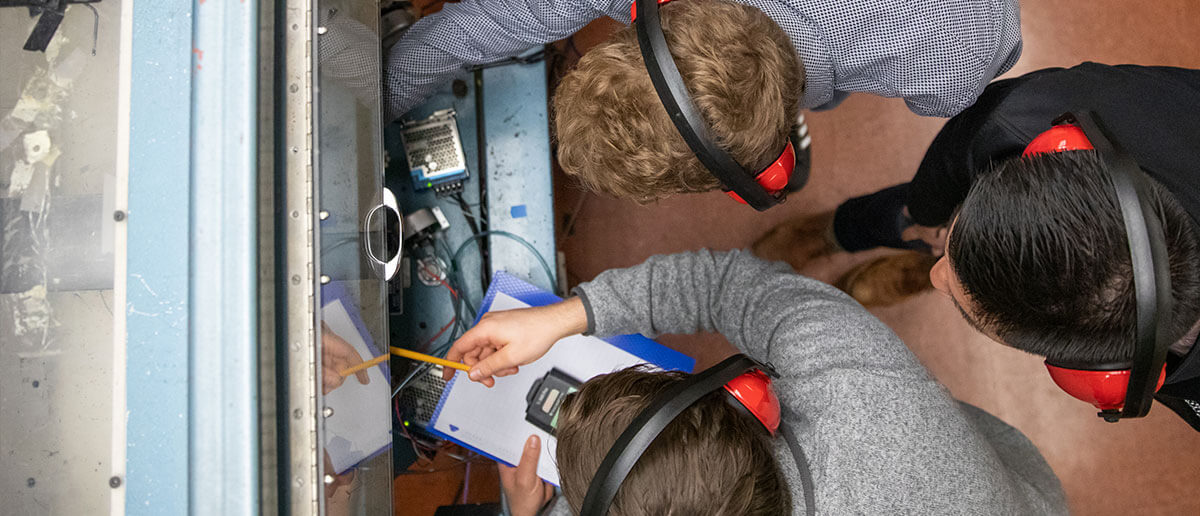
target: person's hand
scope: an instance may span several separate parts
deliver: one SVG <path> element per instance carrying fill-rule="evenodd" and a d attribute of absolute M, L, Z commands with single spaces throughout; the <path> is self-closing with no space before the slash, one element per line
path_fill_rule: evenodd
<path fill-rule="evenodd" d="M 508 498 L 510 512 L 512 516 L 535 516 L 553 497 L 555 493 L 553 486 L 541 480 L 537 475 L 538 461 L 540 450 L 540 440 L 536 435 L 532 435 L 527 439 L 518 464 L 515 468 L 498 463 L 499 474 L 502 486 Z"/>
<path fill-rule="evenodd" d="M 447 353 L 447 360 L 460 361 L 471 367 L 468 377 L 489 387 L 494 386 L 494 376 L 507 376 L 517 373 L 519 366 L 528 364 L 543 356 L 559 339 L 587 331 L 587 314 L 580 298 L 571 298 L 565 301 L 546 306 L 486 313 L 479 323 L 456 341 Z M 447 368 L 442 373 L 447 380 L 454 374 L 454 370 Z"/>
<path fill-rule="evenodd" d="M 364 361 L 352 345 L 334 333 L 326 324 L 322 321 L 322 384 L 323 394 L 327 394 L 341 385 L 345 381 L 340 372 L 359 364 Z M 360 384 L 365 385 L 369 383 L 368 369 L 354 373 Z"/>

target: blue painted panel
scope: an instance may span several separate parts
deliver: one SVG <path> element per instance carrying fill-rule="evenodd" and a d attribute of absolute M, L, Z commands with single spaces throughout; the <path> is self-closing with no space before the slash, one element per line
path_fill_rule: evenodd
<path fill-rule="evenodd" d="M 451 82 L 403 118 L 419 120 L 438 110 L 454 107 L 470 178 L 464 185 L 463 196 L 476 216 L 480 215 L 479 200 L 485 195 L 489 229 L 510 232 L 527 240 L 542 254 L 554 273 L 556 263 L 547 107 L 546 71 L 543 62 L 526 65 L 513 64 L 489 68 L 483 71 L 484 138 L 486 142 L 485 171 L 480 171 L 478 121 L 476 114 L 476 90 L 473 73 L 463 72 L 455 77 L 466 85 L 462 97 L 454 96 Z M 391 345 L 416 347 L 425 342 L 453 317 L 453 306 L 446 291 L 441 286 L 429 287 L 417 281 L 415 260 L 410 260 L 408 273 L 413 279 L 403 295 L 404 315 L 391 318 Z M 430 191 L 414 192 L 410 182 L 397 124 L 385 129 L 385 143 L 390 159 L 384 182 L 396 192 L 402 212 L 408 213 L 423 207 L 440 206 L 452 226 L 444 235 L 452 252 L 463 246 L 472 234 L 461 208 L 451 199 L 437 199 Z M 553 286 L 539 262 L 526 247 L 504 236 L 493 235 L 485 238 L 489 253 L 488 271 L 504 270 L 551 291 Z M 472 304 L 478 304 L 483 295 L 480 271 L 484 267 L 477 246 L 468 243 L 459 262 L 466 293 Z"/>
<path fill-rule="evenodd" d="M 127 329 L 126 398 L 128 413 L 125 493 L 127 514 L 187 514 L 188 505 L 188 418 L 189 240 L 191 96 L 192 86 L 192 2 L 188 0 L 160 0 L 133 3 L 128 223 L 127 296 L 125 309 Z"/>
<path fill-rule="evenodd" d="M 413 259 L 401 265 L 409 267 L 398 274 L 407 274 L 413 279 L 403 295 L 404 315 L 390 318 L 391 345 L 409 348 L 418 348 L 436 334 L 455 315 L 450 295 L 441 285 L 430 287 L 417 280 L 416 258 L 406 250 L 406 255 Z M 385 174 L 385 184 L 395 192 L 402 212 L 407 214 L 422 208 L 437 206 L 441 208 L 451 226 L 443 235 L 450 253 L 456 250 L 471 237 L 472 233 L 463 210 L 455 201 L 449 198 L 437 198 L 431 190 L 414 191 L 410 178 L 397 123 L 385 127 L 385 147 L 390 158 Z M 470 177 L 464 184 L 463 197 L 470 207 L 471 214 L 478 219 L 482 216 L 479 207 L 481 192 L 475 109 L 475 88 L 473 74 L 464 71 L 454 77 L 466 85 L 466 94 L 460 98 L 452 93 L 452 81 L 402 118 L 415 120 L 424 119 L 437 110 L 453 108 L 457 115 L 457 124 Z M 479 271 L 482 267 L 479 252 L 471 246 L 463 254 L 460 260 L 465 291 L 472 304 L 477 304 L 484 294 Z M 443 335 L 431 347 L 437 347 L 447 342 L 448 335 Z"/>
<path fill-rule="evenodd" d="M 544 257 L 554 278 L 548 278 L 540 263 L 526 247 L 502 235 L 489 236 L 491 270 L 502 270 L 551 291 L 556 291 L 557 279 L 553 192 L 548 117 L 546 67 L 543 61 L 530 64 L 515 64 L 484 69 L 484 97 L 487 175 L 486 184 L 487 207 L 490 229 L 506 231 L 524 238 Z"/>
<path fill-rule="evenodd" d="M 194 13 L 193 61 L 190 244 L 190 349 L 189 423 L 190 429 L 189 514 L 252 515 L 259 514 L 259 442 L 257 388 L 257 203 L 256 133 L 257 119 L 257 1 L 199 2 Z"/>

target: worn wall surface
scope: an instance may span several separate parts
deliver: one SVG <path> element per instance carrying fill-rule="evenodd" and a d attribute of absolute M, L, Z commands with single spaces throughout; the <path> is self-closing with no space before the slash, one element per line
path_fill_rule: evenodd
<path fill-rule="evenodd" d="M 121 0 L 103 0 L 92 10 L 85 6 L 70 6 L 59 30 L 46 53 L 21 50 L 33 24 L 26 9 L 0 9 L 0 415 L 0 514 L 91 514 L 108 511 L 112 408 L 112 285 L 113 281 L 112 200 L 115 183 L 117 116 L 117 77 Z"/>

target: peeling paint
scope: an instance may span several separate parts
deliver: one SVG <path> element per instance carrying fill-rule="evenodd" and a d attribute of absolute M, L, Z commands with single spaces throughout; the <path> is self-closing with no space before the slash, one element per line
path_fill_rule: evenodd
<path fill-rule="evenodd" d="M 30 95 L 26 94 L 21 97 L 8 116 L 16 120 L 27 122 L 32 122 L 38 113 L 42 108 L 42 104 Z"/>
<path fill-rule="evenodd" d="M 44 129 L 25 134 L 23 137 L 23 145 L 25 153 L 25 162 L 32 163 L 41 161 L 50 154 L 51 144 L 48 132 Z"/>
<path fill-rule="evenodd" d="M 13 309 L 13 334 L 18 337 L 26 335 L 36 331 L 43 331 L 50 326 L 51 316 L 51 310 L 46 298 L 46 285 L 36 285 L 27 291 L 17 294 Z"/>
<path fill-rule="evenodd" d="M 0 310 L 9 326 L 0 337 L 15 338 L 26 347 L 18 353 L 49 353 L 51 328 L 55 325 L 53 306 L 48 300 L 47 253 L 53 241 L 47 220 L 52 200 L 52 191 L 58 180 L 52 168 L 62 152 L 54 145 L 53 136 L 63 122 L 63 105 L 70 95 L 71 84 L 85 68 L 88 58 L 80 49 L 67 47 L 68 38 L 60 35 L 52 40 L 45 54 L 46 65 L 32 68 L 13 109 L 0 120 L 0 152 L 14 147 L 7 191 L 8 198 L 19 200 L 10 204 L 0 216 L 0 234 L 6 245 L 0 260 L 0 283 L 10 292 L 0 298 Z"/>
<path fill-rule="evenodd" d="M 17 160 L 14 165 L 10 178 L 9 193 L 9 197 L 17 197 L 28 187 L 32 179 L 33 173 L 33 166 L 23 160 Z"/>
<path fill-rule="evenodd" d="M 141 274 L 133 273 L 129 273 L 129 276 L 138 279 L 147 292 L 151 294 L 154 297 L 159 297 L 156 291 L 152 289 Z"/>

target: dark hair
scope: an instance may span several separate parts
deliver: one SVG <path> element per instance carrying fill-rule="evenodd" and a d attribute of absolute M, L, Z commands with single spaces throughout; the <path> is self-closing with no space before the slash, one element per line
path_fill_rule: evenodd
<path fill-rule="evenodd" d="M 669 424 L 642 456 L 622 485 L 608 513 L 621 516 L 675 514 L 750 515 L 776 515 L 792 513 L 790 490 L 774 455 L 769 436 L 756 421 L 740 412 L 725 400 L 723 392 L 714 392 L 695 403 Z M 609 449 L 633 418 L 645 408 L 657 394 L 687 377 L 687 373 L 650 371 L 636 366 L 590 380 L 564 401 L 560 411 L 556 454 L 562 490 L 574 514 L 578 514 L 592 478 Z"/>
<path fill-rule="evenodd" d="M 972 316 L 1011 346 L 1056 360 L 1097 364 L 1129 361 L 1134 353 L 1135 307 L 1131 263 L 1123 219 L 1103 160 L 1095 151 L 1071 151 L 1008 159 L 976 179 L 960 209 L 948 240 L 948 252 L 952 267 L 973 306 Z M 1149 179 L 1149 200 L 1163 222 L 1175 301 L 1174 312 L 1164 319 L 1173 342 L 1185 335 L 1200 315 L 1200 253 L 1193 221 L 1171 193 L 1156 181 Z"/>

